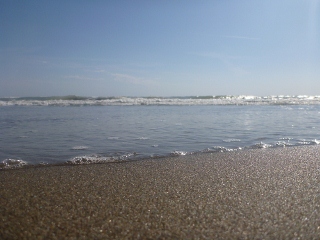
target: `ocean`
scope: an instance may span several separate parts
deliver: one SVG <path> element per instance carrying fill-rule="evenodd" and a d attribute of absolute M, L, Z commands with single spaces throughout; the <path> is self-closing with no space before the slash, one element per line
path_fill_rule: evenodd
<path fill-rule="evenodd" d="M 66 96 L 62 97 L 0 98 L 0 169 L 17 168 L 33 165 L 74 164 L 87 164 L 126 161 L 201 153 L 211 153 L 227 151 L 242 151 L 246 149 L 284 147 L 319 144 L 320 134 L 320 96 L 269 96 L 265 97 L 247 96 L 198 96 L 176 97 L 93 97 Z"/>

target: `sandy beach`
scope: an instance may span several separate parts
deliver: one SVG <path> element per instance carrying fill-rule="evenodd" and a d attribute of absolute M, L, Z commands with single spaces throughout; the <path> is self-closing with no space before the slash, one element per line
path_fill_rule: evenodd
<path fill-rule="evenodd" d="M 316 146 L 250 150 L 224 153 L 213 153 L 119 163 L 71 166 L 53 166 L 0 171 L 0 239 L 7 239 L 320 239 L 320 148 Z"/>

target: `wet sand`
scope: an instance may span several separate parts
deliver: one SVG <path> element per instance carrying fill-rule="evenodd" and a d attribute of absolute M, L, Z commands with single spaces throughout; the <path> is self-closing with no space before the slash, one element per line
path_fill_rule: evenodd
<path fill-rule="evenodd" d="M 225 153 L 203 154 L 132 162 L 74 166 L 56 166 L 0 171 L 0 239 L 85 239 L 238 239 L 320 239 L 320 146 L 251 150 Z"/>

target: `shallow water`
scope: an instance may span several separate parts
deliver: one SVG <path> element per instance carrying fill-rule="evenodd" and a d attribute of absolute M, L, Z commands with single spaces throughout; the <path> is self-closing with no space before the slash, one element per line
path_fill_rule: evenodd
<path fill-rule="evenodd" d="M 24 163 L 29 164 L 45 164 L 70 163 L 84 164 L 93 162 L 116 161 L 173 155 L 182 155 L 197 152 L 207 152 L 240 150 L 246 148 L 262 148 L 318 144 L 320 138 L 319 123 L 320 105 L 182 105 L 136 105 L 128 106 L 124 105 L 116 106 L 72 106 L 0 106 L 0 163 L 0 168 L 15 167 Z"/>

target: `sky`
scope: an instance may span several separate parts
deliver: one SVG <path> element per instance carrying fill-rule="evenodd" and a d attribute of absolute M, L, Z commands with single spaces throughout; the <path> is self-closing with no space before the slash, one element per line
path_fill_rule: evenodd
<path fill-rule="evenodd" d="M 77 95 L 82 96 L 178 96 L 223 95 L 253 95 L 257 96 L 280 95 L 320 95 L 320 0 L 271 0 L 267 1 L 245 0 L 184 0 L 168 1 L 138 0 L 134 1 L 116 0 L 103 1 L 95 0 L 41 1 L 0 0 L 0 97 L 49 96 Z"/>

